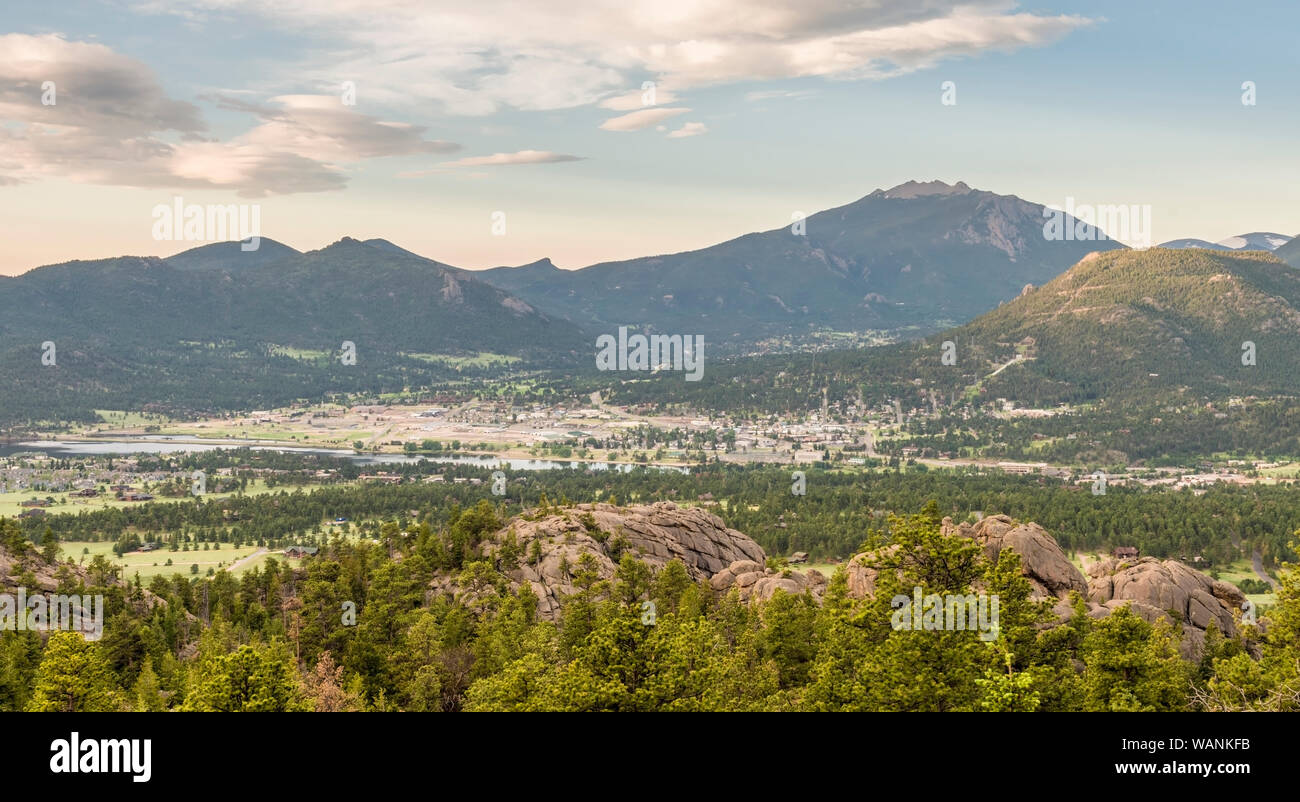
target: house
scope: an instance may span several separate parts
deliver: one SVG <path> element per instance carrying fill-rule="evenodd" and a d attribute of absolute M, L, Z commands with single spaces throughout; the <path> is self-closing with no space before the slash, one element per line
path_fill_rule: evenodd
<path fill-rule="evenodd" d="M 1046 467 L 1046 463 L 1029 463 L 1007 462 L 998 462 L 998 467 L 1006 473 L 1018 474 L 1023 475 L 1036 473 Z"/>
<path fill-rule="evenodd" d="M 1118 559 L 1136 559 L 1139 555 L 1139 551 L 1138 547 L 1126 546 L 1114 548 L 1113 556 Z"/>
<path fill-rule="evenodd" d="M 286 557 L 293 558 L 300 558 L 310 556 L 314 556 L 320 550 L 316 547 L 306 546 L 291 546 L 284 551 Z"/>
<path fill-rule="evenodd" d="M 98 496 L 98 491 L 94 488 L 85 488 L 72 494 L 73 496 L 89 498 Z"/>
<path fill-rule="evenodd" d="M 30 509 L 18 514 L 16 518 L 23 519 L 41 517 L 45 515 L 45 511 L 42 509 Z"/>

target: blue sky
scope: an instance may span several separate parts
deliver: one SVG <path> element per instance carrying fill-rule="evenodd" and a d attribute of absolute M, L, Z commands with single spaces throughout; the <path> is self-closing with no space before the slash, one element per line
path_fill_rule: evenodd
<path fill-rule="evenodd" d="M 811 213 L 911 179 L 943 179 L 1049 204 L 1149 204 L 1155 242 L 1184 236 L 1216 240 L 1251 230 L 1299 232 L 1294 132 L 1300 129 L 1296 4 L 1252 2 L 1246 10 L 1208 2 L 949 3 L 741 0 L 430 3 L 420 14 L 377 0 L 37 2 L 9 2 L 0 29 L 0 231 L 6 242 L 0 273 L 17 273 L 41 264 L 126 253 L 168 255 L 188 245 L 153 239 L 151 209 L 178 194 L 193 203 L 258 203 L 263 233 L 304 250 L 344 237 L 384 237 L 433 258 L 470 268 L 525 263 L 548 255 L 562 268 L 696 247 L 788 223 L 794 210 Z M 61 93 L 55 106 L 39 103 L 42 80 L 54 80 Z M 956 83 L 956 105 L 940 103 L 943 81 Z M 1242 82 L 1256 84 L 1257 105 L 1242 105 Z M 641 85 L 656 81 L 656 105 L 642 104 Z M 344 81 L 356 83 L 356 105 L 340 101 Z M 493 235 L 491 215 L 505 212 L 505 235 Z"/>

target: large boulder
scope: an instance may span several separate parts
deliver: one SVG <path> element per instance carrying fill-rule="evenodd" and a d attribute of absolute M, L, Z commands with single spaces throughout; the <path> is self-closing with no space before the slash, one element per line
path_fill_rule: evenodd
<path fill-rule="evenodd" d="M 1246 598 L 1239 589 L 1228 583 L 1216 580 L 1178 561 L 1145 557 L 1138 559 L 1104 559 L 1090 566 L 1087 599 L 1097 615 L 1099 607 L 1108 610 L 1129 603 L 1134 612 L 1151 621 L 1161 616 L 1181 627 L 1184 653 L 1190 655 L 1199 652 L 1207 628 L 1213 622 L 1224 635 L 1236 635 L 1234 611 L 1243 609 Z"/>
<path fill-rule="evenodd" d="M 1020 555 L 1022 573 L 1032 585 L 1031 598 L 1056 600 L 1054 612 L 1061 622 L 1073 615 L 1070 595 L 1076 592 L 1084 599 L 1090 616 L 1099 619 L 1126 605 L 1134 613 L 1152 623 L 1163 618 L 1175 624 L 1181 631 L 1181 650 L 1184 656 L 1192 659 L 1201 653 L 1206 630 L 1212 621 L 1225 635 L 1236 635 L 1234 612 L 1241 609 L 1246 599 L 1239 589 L 1228 583 L 1215 580 L 1181 562 L 1148 557 L 1131 560 L 1104 559 L 1089 566 L 1087 580 L 1048 533 L 1036 523 L 1019 523 L 1002 514 L 983 518 L 977 523 L 954 524 L 949 517 L 942 521 L 942 532 L 968 537 L 980 543 L 987 558 L 996 561 L 1005 549 Z M 846 565 L 849 595 L 862 599 L 874 594 L 878 572 L 871 565 L 873 554 L 858 554 Z"/>
<path fill-rule="evenodd" d="M 899 547 L 891 545 L 878 552 L 865 552 L 853 556 L 846 565 L 847 590 L 850 597 L 860 599 L 874 596 L 879 571 L 872 564 L 880 558 L 893 553 Z"/>
<path fill-rule="evenodd" d="M 945 531 L 974 539 L 981 544 L 987 557 L 995 563 L 1004 549 L 1009 549 L 1019 555 L 1021 562 L 1021 572 L 1031 583 L 1034 597 L 1065 599 L 1074 591 L 1086 596 L 1088 586 L 1084 576 L 1065 554 L 1057 543 L 1042 527 L 1035 523 L 1018 523 L 1006 515 L 996 515 L 983 518 L 975 524 L 965 523 L 954 526 L 950 518 L 945 518 L 942 525 Z"/>
<path fill-rule="evenodd" d="M 518 564 L 502 567 L 511 592 L 528 583 L 539 600 L 538 615 L 550 619 L 558 618 L 562 598 L 577 591 L 572 578 L 584 554 L 590 554 L 599 578 L 612 579 L 620 554 L 630 552 L 656 569 L 679 559 L 692 579 L 706 582 L 719 594 L 734 591 L 746 602 L 767 601 L 779 590 L 793 594 L 807 593 L 820 602 L 827 588 L 827 578 L 816 570 L 768 569 L 764 550 L 748 536 L 727 527 L 719 517 L 706 510 L 661 503 L 621 508 L 606 504 L 583 504 L 543 516 L 518 516 L 491 536 L 483 548 L 484 558 L 500 562 L 501 548 L 513 537 Z M 1182 629 L 1182 653 L 1191 659 L 1200 653 L 1207 627 L 1213 623 L 1228 636 L 1236 633 L 1234 611 L 1242 609 L 1246 597 L 1233 585 L 1212 579 L 1180 562 L 1147 557 L 1135 560 L 1104 559 L 1089 566 L 1086 580 L 1047 532 L 1036 523 L 1019 523 L 1004 515 L 994 515 L 972 524 L 943 519 L 943 532 L 970 538 L 979 543 L 988 559 L 996 561 L 1007 549 L 1018 554 L 1033 598 L 1054 600 L 1057 618 L 1064 621 L 1074 613 L 1069 600 L 1074 592 L 1084 599 L 1090 615 L 1099 619 L 1124 606 L 1148 621 L 1171 620 Z M 871 564 L 878 554 L 857 554 L 845 565 L 848 595 L 860 599 L 874 595 L 878 574 Z M 434 580 L 432 591 L 456 595 L 468 603 L 494 592 L 492 588 L 462 586 L 459 577 L 442 574 Z M 541 556 L 534 559 L 534 542 Z"/>
<path fill-rule="evenodd" d="M 965 523 L 955 525 L 950 518 L 944 518 L 941 525 L 944 534 L 971 538 L 981 545 L 987 558 L 995 563 L 1004 549 L 1008 549 L 1019 555 L 1021 562 L 1021 574 L 1030 581 L 1032 598 L 1067 599 L 1072 591 L 1086 596 L 1087 584 L 1084 577 L 1045 530 L 1035 523 L 1018 524 L 1006 515 L 996 515 L 983 518 L 975 524 Z M 864 598 L 874 594 L 878 570 L 870 566 L 875 555 L 864 553 L 853 556 L 847 565 L 848 593 L 855 598 Z M 891 546 L 881 553 L 886 554 L 897 547 Z"/>
<path fill-rule="evenodd" d="M 483 547 L 484 558 L 498 560 L 502 546 L 513 536 L 516 547 L 518 565 L 506 568 L 505 575 L 511 592 L 527 583 L 539 599 L 538 614 L 547 619 L 557 618 L 562 598 L 575 592 L 572 578 L 584 554 L 591 554 L 597 574 L 604 580 L 612 577 L 622 552 L 629 552 L 657 570 L 673 560 L 681 561 L 692 580 L 707 580 L 732 565 L 740 564 L 761 570 L 767 558 L 762 548 L 744 533 L 728 528 L 719 516 L 700 508 L 679 507 L 670 501 L 626 507 L 603 504 L 580 504 L 540 518 L 517 516 L 490 537 Z M 453 594 L 471 603 L 491 589 L 462 587 L 458 577 L 443 575 L 434 580 L 433 592 Z M 539 560 L 530 559 L 536 542 L 541 555 Z"/>
<path fill-rule="evenodd" d="M 789 569 L 777 570 L 767 569 L 753 561 L 737 561 L 710 579 L 710 585 L 714 590 L 725 593 L 734 588 L 742 601 L 767 601 L 779 590 L 798 595 L 807 592 L 820 602 L 826 588 L 827 578 L 816 569 L 800 572 Z"/>

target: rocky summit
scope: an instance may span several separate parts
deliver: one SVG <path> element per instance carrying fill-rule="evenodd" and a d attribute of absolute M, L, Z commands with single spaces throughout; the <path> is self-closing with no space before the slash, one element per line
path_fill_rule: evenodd
<path fill-rule="evenodd" d="M 1133 612 L 1152 623 L 1162 617 L 1173 620 L 1182 630 L 1185 657 L 1199 653 L 1206 630 L 1212 622 L 1225 635 L 1234 635 L 1237 629 L 1233 611 L 1242 609 L 1246 601 L 1244 594 L 1233 584 L 1211 578 L 1178 561 L 1144 557 L 1136 560 L 1105 559 L 1089 566 L 1088 600 L 1091 615 L 1100 618 L 1120 606 L 1128 605 Z"/>
<path fill-rule="evenodd" d="M 707 582 L 716 593 L 736 592 L 743 602 L 756 603 L 770 599 L 777 591 L 810 595 L 820 602 L 829 581 L 820 571 L 768 567 L 765 551 L 749 536 L 728 527 L 720 517 L 704 509 L 663 502 L 621 508 L 610 504 L 584 504 L 516 517 L 491 536 L 483 555 L 501 562 L 503 551 L 511 541 L 517 564 L 502 567 L 511 592 L 527 583 L 539 599 L 538 614 L 551 621 L 559 617 L 564 597 L 575 592 L 574 573 L 583 555 L 591 555 L 599 578 L 612 579 L 622 553 L 631 553 L 657 570 L 673 560 L 681 561 L 692 579 Z M 1005 515 L 992 515 L 973 523 L 942 519 L 942 532 L 975 540 L 994 563 L 1007 549 L 1018 555 L 1033 598 L 1058 601 L 1053 610 L 1062 622 L 1074 615 L 1073 597 L 1083 599 L 1089 616 L 1100 618 L 1125 605 L 1150 623 L 1163 618 L 1180 627 L 1182 654 L 1190 659 L 1199 654 L 1211 622 L 1228 637 L 1237 633 L 1235 612 L 1243 609 L 1246 597 L 1232 584 L 1215 580 L 1178 561 L 1146 557 L 1132 560 L 1105 559 L 1089 566 L 1086 578 L 1041 525 L 1016 521 Z M 853 556 L 845 566 L 849 597 L 860 599 L 874 594 L 877 574 L 869 552 Z M 450 594 L 471 605 L 481 593 L 450 574 L 434 580 L 433 592 Z"/>
<path fill-rule="evenodd" d="M 622 552 L 630 552 L 656 570 L 675 559 L 681 561 L 693 580 L 707 580 L 739 560 L 761 565 L 767 560 L 762 548 L 745 534 L 728 528 L 720 517 L 700 508 L 684 508 L 667 501 L 654 504 L 622 507 L 605 504 L 582 504 L 538 517 L 518 516 L 493 535 L 484 549 L 484 555 L 496 557 L 512 537 L 520 555 L 541 553 L 538 559 L 520 558 L 518 567 L 508 568 L 505 573 L 512 592 L 527 582 L 539 599 L 538 615 L 552 620 L 558 616 L 562 598 L 577 591 L 572 576 L 584 554 L 592 555 L 600 579 L 612 578 Z M 472 600 L 474 592 L 461 587 L 454 577 L 435 579 L 435 589 Z"/>

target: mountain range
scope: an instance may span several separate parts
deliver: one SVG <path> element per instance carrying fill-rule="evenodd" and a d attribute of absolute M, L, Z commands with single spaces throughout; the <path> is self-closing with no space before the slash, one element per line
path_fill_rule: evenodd
<path fill-rule="evenodd" d="M 973 343 L 969 368 L 1007 358 L 1016 348 L 1035 357 L 999 373 L 982 387 L 1032 379 L 1034 397 L 1069 398 L 1094 395 L 1102 378 L 1123 377 L 1122 388 L 1143 387 L 1151 374 L 1228 387 L 1237 381 L 1218 353 L 1238 336 L 1281 348 L 1272 337 L 1300 335 L 1292 320 L 1293 281 L 1282 260 L 1300 258 L 1293 241 L 1275 234 L 1247 234 L 1216 247 L 1133 251 L 1080 223 L 1074 240 L 1045 239 L 1045 207 L 1009 196 L 935 181 L 906 183 L 768 231 L 752 233 L 705 249 L 562 270 L 546 258 L 523 266 L 470 271 L 415 254 L 385 239 L 342 239 L 323 249 L 303 253 L 263 236 L 253 252 L 232 241 L 209 244 L 166 257 L 122 257 L 49 266 L 0 280 L 0 368 L 10 380 L 0 386 L 0 420 L 93 419 L 93 409 L 221 410 L 263 407 L 336 393 L 385 393 L 455 381 L 482 368 L 485 353 L 527 369 L 589 370 L 596 336 L 622 326 L 663 333 L 703 334 L 714 356 L 765 347 L 792 348 L 819 331 L 918 337 L 937 332 Z M 1291 363 L 1279 356 L 1250 377 L 1274 376 L 1268 386 L 1288 385 L 1274 370 Z M 916 344 L 883 352 L 904 374 Z M 58 346 L 56 365 L 40 362 L 46 341 Z M 356 365 L 340 360 L 345 341 L 356 345 Z M 1276 259 L 1253 248 L 1280 244 Z"/>
<path fill-rule="evenodd" d="M 10 380 L 0 385 L 2 419 L 85 419 L 93 408 L 136 409 L 148 404 L 167 410 L 247 409 L 336 392 L 393 392 L 464 374 L 454 360 L 486 353 L 556 366 L 571 364 L 590 341 L 573 323 L 546 315 L 500 289 L 424 259 L 345 238 L 325 248 L 303 254 L 263 236 L 256 251 L 242 251 L 237 241 L 206 245 L 169 258 L 127 257 L 66 263 L 0 279 L 0 369 Z M 346 342 L 355 346 L 355 364 L 345 364 Z M 55 344 L 48 364 L 42 362 L 46 342 Z"/>
<path fill-rule="evenodd" d="M 1227 238 L 1214 243 L 1200 239 L 1191 238 L 1172 240 L 1161 244 L 1156 247 L 1175 249 L 1197 248 L 1202 249 L 1230 251 L 1260 250 L 1272 253 L 1292 241 L 1292 237 L 1271 232 L 1252 232 Z"/>
<path fill-rule="evenodd" d="M 927 400 L 935 393 L 946 404 L 963 399 L 985 402 L 1000 398 L 1035 407 L 1101 401 L 1147 403 L 1154 399 L 1178 397 L 1195 401 L 1251 395 L 1300 395 L 1300 271 L 1266 252 L 1152 248 L 1092 253 L 1056 278 L 962 325 L 921 340 L 861 350 L 754 358 L 713 366 L 695 386 L 663 378 L 612 388 L 610 400 L 616 403 L 681 402 L 708 408 L 755 409 L 805 408 L 821 401 L 823 390 L 840 400 L 861 398 L 870 407 L 898 398 Z"/>
<path fill-rule="evenodd" d="M 1280 259 L 1295 267 L 1300 267 L 1300 237 L 1296 237 L 1277 249 L 1274 253 Z"/>
<path fill-rule="evenodd" d="M 771 337 L 799 337 L 816 330 L 921 334 L 960 323 L 1018 295 L 1026 285 L 1046 283 L 1090 251 L 1125 247 L 1091 226 L 1080 229 L 1094 239 L 1051 241 L 1044 238 L 1044 207 L 1015 197 L 935 181 L 906 183 L 779 228 L 751 234 L 699 250 L 601 264 L 566 272 L 544 259 L 522 267 L 490 269 L 476 275 L 546 311 L 596 331 L 626 325 L 671 333 L 701 333 L 717 341 L 750 342 Z"/>

